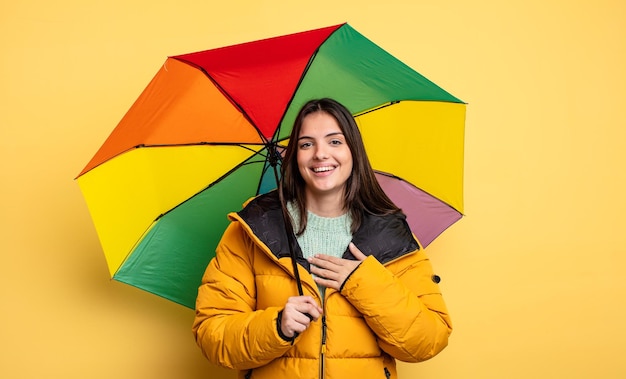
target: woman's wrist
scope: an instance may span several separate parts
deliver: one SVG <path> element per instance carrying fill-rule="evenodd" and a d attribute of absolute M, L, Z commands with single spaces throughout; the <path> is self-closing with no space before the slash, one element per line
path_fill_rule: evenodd
<path fill-rule="evenodd" d="M 282 316 L 283 312 L 282 310 L 278 312 L 276 324 L 277 332 L 281 339 L 282 339 L 287 342 L 293 342 L 295 338 L 295 336 L 289 337 L 284 334 L 282 330 Z"/>

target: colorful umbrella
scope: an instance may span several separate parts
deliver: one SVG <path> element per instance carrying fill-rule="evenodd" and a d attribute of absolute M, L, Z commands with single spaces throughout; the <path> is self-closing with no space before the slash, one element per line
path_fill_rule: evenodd
<path fill-rule="evenodd" d="M 370 158 L 384 189 L 405 212 L 415 235 L 424 247 L 461 217 L 463 206 L 462 192 L 465 104 L 386 52 L 346 24 L 324 28 L 168 58 L 150 83 L 77 178 L 93 220 L 113 278 L 192 308 L 203 273 L 228 222 L 226 213 L 240 209 L 243 201 L 277 187 L 269 160 L 270 152 L 285 146 L 297 111 L 310 98 L 331 97 L 346 105 L 356 117 Z"/>

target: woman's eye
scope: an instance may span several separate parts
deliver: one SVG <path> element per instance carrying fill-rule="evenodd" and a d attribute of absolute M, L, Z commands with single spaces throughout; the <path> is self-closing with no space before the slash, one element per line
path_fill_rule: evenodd
<path fill-rule="evenodd" d="M 311 142 L 304 142 L 299 145 L 299 147 L 302 149 L 307 148 L 313 145 L 312 144 Z"/>
<path fill-rule="evenodd" d="M 329 142 L 333 145 L 341 145 L 343 142 L 340 140 L 332 140 Z"/>

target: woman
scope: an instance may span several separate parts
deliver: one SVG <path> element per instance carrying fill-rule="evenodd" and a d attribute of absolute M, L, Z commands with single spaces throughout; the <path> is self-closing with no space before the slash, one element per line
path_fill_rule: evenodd
<path fill-rule="evenodd" d="M 304 105 L 297 116 L 281 170 L 283 207 L 277 190 L 253 199 L 239 212 L 228 215 L 231 221 L 204 276 L 198 295 L 193 330 L 198 344 L 209 360 L 218 365 L 239 370 L 239 378 L 315 378 L 338 379 L 396 378 L 395 359 L 410 362 L 419 362 L 433 357 L 445 347 L 452 329 L 448 314 L 429 261 L 414 238 L 401 211 L 393 204 L 378 185 L 366 154 L 359 130 L 349 111 L 342 105 L 331 99 L 312 100 Z M 297 240 L 298 269 L 303 295 L 297 296 L 296 283 L 283 216 L 284 210 L 289 215 Z"/>

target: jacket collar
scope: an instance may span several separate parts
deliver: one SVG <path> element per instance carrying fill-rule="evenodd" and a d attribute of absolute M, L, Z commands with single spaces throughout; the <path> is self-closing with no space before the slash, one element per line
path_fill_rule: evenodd
<path fill-rule="evenodd" d="M 352 241 L 365 255 L 374 255 L 378 261 L 384 264 L 419 249 L 419 245 L 413 235 L 403 214 L 399 214 L 384 216 L 378 216 L 366 214 L 360 227 L 354 234 Z M 289 257 L 290 253 L 283 214 L 277 191 L 272 191 L 266 194 L 261 195 L 250 201 L 242 210 L 237 213 L 250 228 L 256 237 L 267 246 L 273 255 L 278 258 Z M 297 241 L 293 238 L 294 244 L 293 248 L 296 254 L 298 263 L 305 267 L 309 270 L 309 264 L 304 258 Z M 342 256 L 346 259 L 355 259 L 347 249 Z"/>

